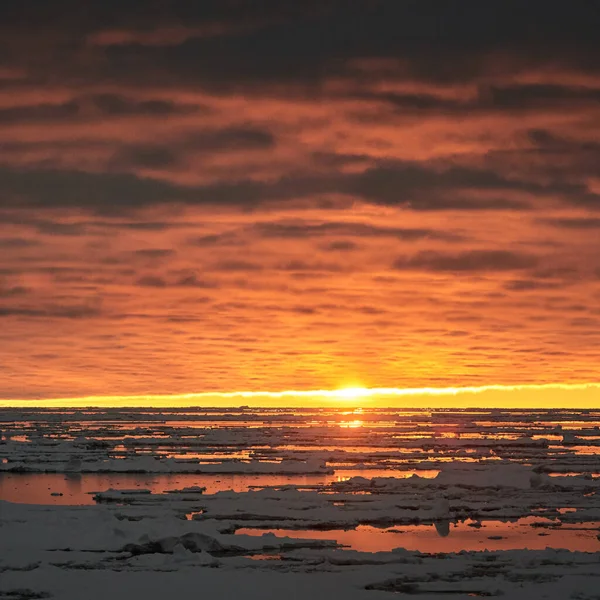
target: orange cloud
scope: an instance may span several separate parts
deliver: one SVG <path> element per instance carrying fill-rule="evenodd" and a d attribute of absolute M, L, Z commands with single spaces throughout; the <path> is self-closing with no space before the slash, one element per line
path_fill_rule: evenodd
<path fill-rule="evenodd" d="M 600 71 L 590 58 L 597 42 L 579 8 L 561 16 L 560 28 L 551 7 L 529 2 L 522 19 L 535 18 L 537 32 L 551 37 L 532 39 L 501 6 L 493 16 L 478 2 L 459 24 L 440 2 L 447 26 L 444 39 L 432 38 L 427 14 L 411 26 L 404 3 L 381 1 L 388 15 L 308 2 L 293 10 L 285 3 L 271 11 L 212 2 L 188 9 L 187 19 L 149 9 L 142 20 L 137 0 L 125 0 L 118 18 L 110 20 L 82 11 L 64 20 L 13 13 L 2 31 L 9 60 L 0 72 L 0 360 L 3 370 L 0 398 L 36 398 L 171 394 L 225 390 L 336 389 L 350 380 L 378 389 L 597 382 L 600 353 L 600 260 L 597 252 L 600 144 Z"/>

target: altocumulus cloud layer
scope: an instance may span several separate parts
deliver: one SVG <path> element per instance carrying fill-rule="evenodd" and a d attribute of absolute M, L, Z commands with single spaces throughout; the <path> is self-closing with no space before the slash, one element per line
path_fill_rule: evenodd
<path fill-rule="evenodd" d="M 214 390 L 327 388 L 352 381 L 381 388 L 597 380 L 600 349 L 600 12 L 599 2 L 394 0 L 346 1 L 145 1 L 5 0 L 0 5 L 0 392 L 1 398 L 131 393 L 179 393 Z"/>

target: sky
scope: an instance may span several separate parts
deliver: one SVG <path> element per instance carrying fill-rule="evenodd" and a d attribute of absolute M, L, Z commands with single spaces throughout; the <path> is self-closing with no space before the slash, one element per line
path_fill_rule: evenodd
<path fill-rule="evenodd" d="M 600 2 L 532 0 L 261 0 L 103 0 L 4 0 L 0 4 L 0 399 L 38 399 L 220 392 L 337 389 L 341 387 L 430 388 L 497 386 L 570 385 L 599 382 L 600 376 Z M 577 402 L 577 386 L 564 403 Z"/>

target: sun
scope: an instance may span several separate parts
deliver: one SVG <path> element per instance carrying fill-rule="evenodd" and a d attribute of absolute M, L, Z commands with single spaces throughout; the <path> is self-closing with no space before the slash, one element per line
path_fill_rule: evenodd
<path fill-rule="evenodd" d="M 360 387 L 347 387 L 332 391 L 334 392 L 332 394 L 336 399 L 343 400 L 354 400 L 364 398 L 370 395 L 371 393 L 369 389 Z"/>

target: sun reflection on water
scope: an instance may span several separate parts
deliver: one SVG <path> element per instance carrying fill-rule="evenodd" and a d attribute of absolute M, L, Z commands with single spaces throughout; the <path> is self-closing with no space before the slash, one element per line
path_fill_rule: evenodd
<path fill-rule="evenodd" d="M 344 421 L 340 422 L 340 427 L 343 428 L 355 429 L 363 426 L 363 421 L 358 419 L 354 419 L 356 420 L 348 421 Z"/>

